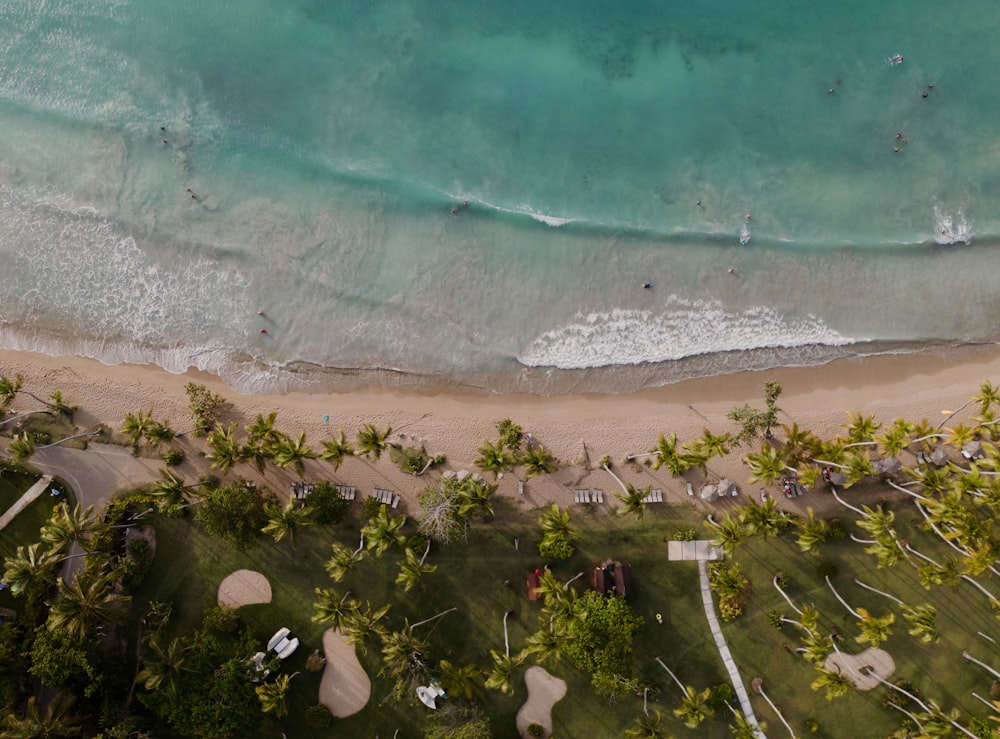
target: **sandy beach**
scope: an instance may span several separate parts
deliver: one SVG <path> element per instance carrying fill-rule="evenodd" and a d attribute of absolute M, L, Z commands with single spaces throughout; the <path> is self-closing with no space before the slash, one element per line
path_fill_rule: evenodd
<path fill-rule="evenodd" d="M 780 420 L 830 437 L 841 430 L 849 412 L 859 411 L 887 423 L 899 417 L 947 424 L 948 415 L 976 394 L 983 380 L 1000 378 L 1000 351 L 985 347 L 964 350 L 961 358 L 949 359 L 927 355 L 886 356 L 838 361 L 821 367 L 783 369 L 693 380 L 627 395 L 577 395 L 546 397 L 459 392 L 402 392 L 379 389 L 337 394 L 239 395 L 211 376 L 199 373 L 171 374 L 153 366 L 107 365 L 76 357 L 50 357 L 26 352 L 0 351 L 0 375 L 24 374 L 25 389 L 41 397 L 60 390 L 66 403 L 80 407 L 74 421 L 84 430 L 101 423 L 118 430 L 126 413 L 153 408 L 154 417 L 167 422 L 178 432 L 191 428 L 184 385 L 192 381 L 207 386 L 230 401 L 221 420 L 245 425 L 261 413 L 278 412 L 278 428 L 292 435 L 304 430 L 313 448 L 341 428 L 353 439 L 356 429 L 366 422 L 394 428 L 390 440 L 408 446 L 424 445 L 429 453 L 447 455 L 446 470 L 475 469 L 473 462 L 484 439 L 496 440 L 495 422 L 509 417 L 554 453 L 563 466 L 557 473 L 528 480 L 524 497 L 517 495 L 517 472 L 500 479 L 499 491 L 527 509 L 553 501 L 570 506 L 574 487 L 602 488 L 606 493 L 605 508 L 614 503 L 615 482 L 598 466 L 602 457 L 609 454 L 618 473 L 629 483 L 662 488 L 667 499 L 688 500 L 684 481 L 639 465 L 623 465 L 626 456 L 651 449 L 660 433 L 676 433 L 681 442 L 699 436 L 706 427 L 717 433 L 735 429 L 726 412 L 747 402 L 762 408 L 763 383 L 771 379 L 782 385 Z M 358 487 L 363 496 L 376 487 L 392 489 L 403 495 L 403 510 L 414 511 L 416 493 L 433 480 L 432 476 L 417 478 L 399 471 L 385 456 L 375 464 L 359 458 L 348 459 L 335 474 L 327 462 L 308 462 L 306 478 L 329 478 Z M 737 453 L 709 464 L 709 480 L 728 476 L 748 491 L 747 471 Z M 190 453 L 180 472 L 195 475 L 208 467 L 196 454 L 205 449 L 204 441 L 186 437 L 180 442 Z M 39 408 L 38 402 L 21 393 L 10 409 L 20 412 Z M 229 474 L 256 477 L 251 466 L 243 464 Z M 807 495 L 789 506 L 817 505 L 817 498 Z M 967 421 L 974 411 L 970 405 L 956 418 Z M 688 478 L 700 483 L 700 473 L 692 472 Z M 276 485 L 273 469 L 266 483 Z M 292 481 L 293 471 L 279 472 Z"/>

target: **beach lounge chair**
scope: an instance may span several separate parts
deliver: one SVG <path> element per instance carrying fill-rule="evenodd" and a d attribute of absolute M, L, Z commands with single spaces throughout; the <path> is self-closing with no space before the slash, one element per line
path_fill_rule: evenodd
<path fill-rule="evenodd" d="M 599 489 L 593 489 L 592 492 L 592 500 L 594 503 L 603 504 L 604 501 L 603 496 L 603 491 Z"/>
<path fill-rule="evenodd" d="M 392 501 L 391 506 L 394 510 L 397 508 L 400 501 L 400 495 L 392 493 Z"/>
<path fill-rule="evenodd" d="M 688 496 L 692 496 L 694 495 L 694 491 L 692 482 L 688 481 L 687 480 L 686 487 Z"/>
<path fill-rule="evenodd" d="M 518 483 L 518 492 L 520 495 L 524 495 L 525 482 L 523 480 L 519 480 Z"/>
<path fill-rule="evenodd" d="M 275 650 L 279 658 L 283 660 L 285 659 L 295 652 L 300 643 L 298 638 L 294 638 L 290 640 L 287 640 L 283 643 L 279 644 L 277 649 Z"/>
<path fill-rule="evenodd" d="M 654 489 L 651 494 L 652 498 L 652 502 L 657 503 L 663 503 L 663 496 L 662 489 Z"/>
<path fill-rule="evenodd" d="M 578 489 L 574 491 L 574 499 L 576 503 L 581 503 L 586 502 L 589 498 L 589 494 L 588 490 Z"/>
<path fill-rule="evenodd" d="M 287 641 L 287 637 L 291 630 L 286 627 L 282 627 L 270 639 L 267 644 L 267 650 L 274 650 L 277 645 L 283 641 Z"/>

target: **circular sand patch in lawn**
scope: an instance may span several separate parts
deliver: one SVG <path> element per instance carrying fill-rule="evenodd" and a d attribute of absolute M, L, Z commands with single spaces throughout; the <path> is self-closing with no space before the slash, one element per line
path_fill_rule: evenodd
<path fill-rule="evenodd" d="M 884 650 L 869 648 L 859 654 L 855 655 L 834 652 L 828 656 L 824 664 L 825 669 L 838 672 L 849 679 L 859 691 L 867 691 L 878 687 L 879 683 L 875 678 L 867 673 L 870 671 L 885 681 L 895 672 L 895 664 L 890 654 Z"/>
<path fill-rule="evenodd" d="M 357 658 L 354 645 L 348 642 L 346 638 L 336 630 L 331 628 L 325 631 L 322 638 L 324 652 L 327 659 L 324 669 L 319 690 L 319 702 L 327 707 L 333 716 L 343 718 L 359 712 L 368 703 L 371 693 L 371 681 Z"/>
<path fill-rule="evenodd" d="M 235 609 L 245 605 L 270 603 L 272 599 L 272 594 L 269 582 L 263 574 L 250 570 L 242 569 L 234 572 L 229 575 L 220 583 L 218 591 L 218 603 L 220 607 Z"/>
<path fill-rule="evenodd" d="M 524 679 L 528 693 L 528 698 L 519 710 L 516 719 L 517 730 L 523 738 L 529 737 L 527 730 L 529 725 L 536 723 L 544 726 L 546 738 L 552 734 L 551 710 L 553 706 L 566 695 L 567 689 L 565 681 L 552 675 L 540 666 L 531 666 L 525 672 Z"/>

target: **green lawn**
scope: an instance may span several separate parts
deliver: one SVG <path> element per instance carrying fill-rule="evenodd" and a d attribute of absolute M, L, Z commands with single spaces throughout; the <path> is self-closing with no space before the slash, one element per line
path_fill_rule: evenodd
<path fill-rule="evenodd" d="M 400 551 L 369 559 L 340 584 L 334 584 L 322 568 L 334 539 L 356 546 L 359 522 L 351 521 L 333 529 L 306 529 L 295 544 L 266 542 L 242 554 L 201 533 L 189 520 L 158 519 L 156 559 L 133 609 L 136 619 L 151 598 L 175 603 L 171 632 L 188 634 L 215 600 L 218 583 L 230 572 L 243 567 L 263 572 L 272 584 L 274 603 L 240 609 L 240 615 L 262 644 L 280 626 L 288 626 L 303 643 L 283 670 L 303 672 L 292 682 L 289 717 L 266 725 L 263 733 L 293 737 L 319 736 L 303 720 L 305 709 L 316 702 L 320 674 L 304 671 L 306 657 L 320 645 L 322 629 L 310 622 L 315 587 L 330 587 L 376 606 L 394 604 L 386 623 L 394 630 L 454 606 L 459 610 L 416 630 L 431 643 L 430 659 L 488 666 L 488 650 L 503 648 L 502 618 L 506 608 L 514 611 L 508 622 L 512 652 L 520 649 L 537 624 L 541 605 L 527 601 L 524 574 L 542 563 L 537 554 L 537 513 L 518 515 L 499 502 L 496 519 L 476 527 L 468 544 L 434 548 L 428 560 L 440 569 L 426 578 L 426 588 L 405 594 L 394 583 Z M 794 615 L 769 582 L 774 570 L 783 570 L 792 581 L 787 591 L 797 603 L 812 603 L 820 610 L 825 630 L 835 626 L 844 636 L 842 651 L 859 652 L 854 621 L 832 595 L 816 572 L 820 560 L 834 561 L 840 569 L 834 583 L 849 602 L 878 614 L 897 613 L 892 636 L 884 646 L 898 663 L 896 676 L 909 679 L 925 695 L 947 708 L 958 706 L 966 720 L 987 711 L 969 695 L 973 689 L 985 696 L 991 682 L 984 672 L 961 659 L 963 648 L 990 662 L 993 646 L 976 635 L 977 630 L 1000 638 L 985 598 L 967 585 L 925 591 L 918 583 L 916 571 L 904 562 L 889 570 L 876 570 L 874 558 L 850 540 L 825 543 L 819 558 L 799 553 L 792 530 L 777 540 L 747 542 L 735 554 L 753 583 L 753 594 L 744 616 L 723 628 L 748 689 L 753 676 L 764 677 L 768 693 L 802 735 L 807 718 L 819 722 L 821 736 L 881 736 L 900 724 L 897 715 L 879 706 L 884 690 L 851 693 L 831 702 L 809 688 L 816 671 L 793 651 L 799 642 L 793 626 L 777 631 L 767 620 L 768 611 Z M 650 706 L 663 712 L 669 731 L 676 736 L 727 737 L 730 716 L 718 714 L 692 732 L 671 715 L 681 693 L 653 659 L 659 655 L 684 682 L 700 690 L 728 679 L 708 629 L 700 599 L 696 564 L 667 562 L 666 542 L 677 528 L 695 525 L 703 537 L 710 534 L 692 507 L 649 506 L 645 520 L 596 514 L 591 508 L 573 507 L 579 550 L 571 560 L 552 564 L 557 575 L 565 581 L 610 556 L 632 564 L 637 589 L 630 603 L 646 621 L 635 642 L 635 676 L 660 690 L 650 695 Z M 596 695 L 586 678 L 565 662 L 550 670 L 567 681 L 570 690 L 552 714 L 556 737 L 619 736 L 642 710 L 642 698 L 627 696 L 612 704 Z M 377 675 L 382 663 L 376 647 L 359 656 L 374 683 L 371 702 L 360 714 L 335 722 L 326 736 L 421 736 L 426 711 L 414 700 L 397 705 L 390 696 L 391 681 Z M 933 603 L 937 608 L 941 642 L 926 647 L 907 634 L 900 607 L 851 583 L 853 576 L 896 595 L 909 604 Z M 481 696 L 497 737 L 515 737 L 514 717 L 526 694 L 519 674 L 514 697 L 488 691 Z M 898 533 L 937 560 L 944 556 L 946 545 L 914 527 L 918 516 L 911 505 L 896 502 Z M 776 737 L 785 732 L 764 702 L 755 696 L 754 708 Z M 850 524 L 855 515 L 845 509 L 841 519 Z M 857 503 L 866 495 L 859 491 L 848 494 Z"/>

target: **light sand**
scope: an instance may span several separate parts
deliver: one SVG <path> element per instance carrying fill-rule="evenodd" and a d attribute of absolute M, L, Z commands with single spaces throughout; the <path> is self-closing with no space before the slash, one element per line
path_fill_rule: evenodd
<path fill-rule="evenodd" d="M 859 691 L 866 691 L 877 688 L 880 684 L 876 678 L 868 674 L 868 667 L 876 675 L 883 680 L 887 680 L 895 671 L 895 664 L 890 654 L 882 649 L 869 648 L 859 654 L 853 655 L 835 652 L 829 655 L 824 664 L 825 669 L 838 672 L 849 679 Z"/>
<path fill-rule="evenodd" d="M 565 681 L 552 675 L 543 668 L 537 665 L 529 667 L 525 672 L 524 679 L 528 694 L 527 699 L 518 712 L 516 719 L 516 725 L 519 733 L 526 739 L 530 736 L 527 732 L 528 726 L 534 723 L 542 725 L 545 729 L 544 737 L 549 737 L 552 733 L 551 711 L 553 706 L 564 697 L 567 691 L 567 686 Z"/>
<path fill-rule="evenodd" d="M 270 603 L 272 598 L 271 588 L 268 579 L 262 574 L 253 570 L 242 569 L 233 572 L 220 583 L 218 591 L 218 603 L 221 607 L 235 609 L 246 605 Z"/>
<path fill-rule="evenodd" d="M 353 715 L 363 709 L 370 699 L 371 691 L 371 682 L 356 656 L 355 646 L 335 629 L 327 629 L 321 637 L 326 660 L 319 690 L 319 702 L 327 707 L 333 716 L 341 718 Z"/>
<path fill-rule="evenodd" d="M 184 385 L 190 380 L 207 386 L 232 402 L 224 421 L 250 424 L 258 413 L 278 412 L 278 428 L 294 435 L 305 430 L 308 443 L 319 450 L 322 441 L 342 427 L 351 439 L 363 423 L 394 427 L 390 440 L 409 446 L 424 443 L 429 453 L 447 455 L 446 469 L 471 469 L 484 439 L 496 440 L 496 421 L 510 417 L 552 451 L 564 466 L 557 473 L 527 480 L 524 497 L 517 495 L 517 475 L 507 474 L 498 491 L 516 505 L 532 509 L 553 500 L 572 507 L 574 488 L 599 488 L 605 490 L 605 509 L 615 504 L 616 483 L 598 465 L 604 455 L 610 456 L 620 477 L 637 486 L 662 488 L 666 500 L 688 501 L 684 481 L 639 465 L 623 466 L 625 456 L 651 449 L 660 433 L 676 433 L 681 441 L 699 437 L 706 426 L 715 433 L 735 430 L 725 413 L 747 402 L 762 408 L 763 382 L 773 380 L 782 385 L 780 420 L 829 437 L 842 430 L 849 410 L 875 415 L 878 421 L 891 422 L 901 415 L 911 420 L 948 421 L 941 411 L 956 409 L 977 393 L 983 379 L 1000 380 L 1000 352 L 986 348 L 966 351 L 963 362 L 928 356 L 892 356 L 840 361 L 821 367 L 784 369 L 694 380 L 626 395 L 502 396 L 460 391 L 439 392 L 374 389 L 342 394 L 239 395 L 203 372 L 173 375 L 152 366 L 106 365 L 90 360 L 0 350 L 0 375 L 25 374 L 25 389 L 43 397 L 58 389 L 67 403 L 81 407 L 74 420 L 84 429 L 101 422 L 117 430 L 128 412 L 152 408 L 156 419 L 170 423 L 178 432 L 191 428 Z M 414 508 L 416 493 L 436 478 L 433 473 L 419 479 L 399 471 L 385 456 L 377 463 L 350 457 L 335 474 L 328 463 L 317 460 L 306 463 L 306 479 L 330 479 L 356 486 L 364 497 L 375 487 L 398 491 L 403 497 L 402 509 Z M 710 462 L 709 479 L 729 477 L 748 491 L 747 471 L 739 453 Z M 178 472 L 189 477 L 205 472 L 204 441 L 188 436 L 178 442 L 189 456 Z M 823 498 L 810 493 L 791 502 L 778 495 L 780 506 L 790 509 L 822 508 Z M 286 497 L 294 472 L 269 470 L 266 482 Z M 38 403 L 21 394 L 12 407 L 18 411 L 38 409 Z M 252 465 L 239 465 L 229 476 L 241 475 L 262 482 Z M 746 500 L 744 495 L 716 504 L 693 502 L 706 510 Z M 956 420 L 967 421 L 974 411 L 970 406 Z M 687 476 L 698 486 L 700 474 L 694 471 Z"/>

